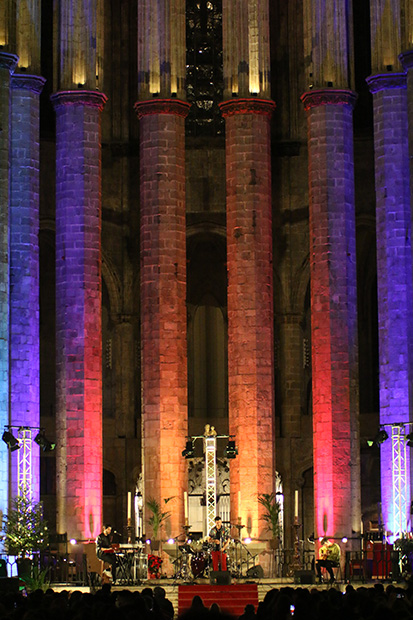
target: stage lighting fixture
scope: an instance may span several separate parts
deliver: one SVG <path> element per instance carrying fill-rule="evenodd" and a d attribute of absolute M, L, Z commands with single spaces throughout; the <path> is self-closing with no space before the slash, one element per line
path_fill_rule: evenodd
<path fill-rule="evenodd" d="M 374 445 L 378 446 L 388 439 L 388 433 L 383 429 L 377 433 L 373 440 L 368 440 L 367 443 L 370 448 Z"/>
<path fill-rule="evenodd" d="M 36 436 L 33 441 L 40 447 L 43 452 L 47 452 L 55 450 L 56 444 L 49 441 L 46 437 L 44 431 L 40 431 Z"/>
<path fill-rule="evenodd" d="M 185 448 L 182 452 L 182 456 L 186 458 L 186 459 L 193 458 L 195 453 L 195 450 L 194 445 L 192 440 L 187 440 Z"/>
<path fill-rule="evenodd" d="M 406 445 L 411 448 L 413 448 L 413 433 L 409 433 L 406 437 L 407 442 Z"/>
<path fill-rule="evenodd" d="M 19 442 L 13 435 L 10 431 L 5 430 L 3 434 L 2 439 L 7 445 L 8 447 L 12 452 L 20 448 L 20 446 Z"/>
<path fill-rule="evenodd" d="M 227 445 L 224 451 L 224 456 L 229 459 L 236 458 L 237 454 L 238 454 L 238 450 L 235 445 L 235 441 L 231 440 L 229 440 Z"/>

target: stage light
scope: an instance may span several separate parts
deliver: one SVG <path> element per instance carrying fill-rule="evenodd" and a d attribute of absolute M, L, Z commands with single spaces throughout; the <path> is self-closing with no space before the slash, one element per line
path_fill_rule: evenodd
<path fill-rule="evenodd" d="M 70 544 L 73 545 L 77 545 L 77 540 L 73 538 L 69 540 Z"/>
<path fill-rule="evenodd" d="M 145 540 L 145 543 L 148 545 L 152 544 L 151 543 L 151 539 L 149 538 Z"/>
<path fill-rule="evenodd" d="M 52 451 L 55 449 L 56 445 L 55 443 L 51 443 L 45 436 L 45 435 L 44 431 L 40 431 L 36 436 L 33 441 L 41 448 L 43 452 L 47 452 Z"/>
<path fill-rule="evenodd" d="M 406 437 L 407 442 L 406 445 L 411 448 L 413 448 L 413 433 L 409 433 Z"/>
<path fill-rule="evenodd" d="M 367 443 L 370 448 L 374 445 L 378 446 L 388 439 L 388 435 L 386 431 L 383 429 L 377 433 L 373 440 L 368 440 Z"/>
<path fill-rule="evenodd" d="M 243 542 L 245 543 L 243 544 L 250 544 L 252 541 L 253 540 L 249 537 L 245 537 Z"/>
<path fill-rule="evenodd" d="M 172 538 L 169 538 L 167 542 L 169 544 L 174 544 L 175 542 L 176 541 Z"/>
<path fill-rule="evenodd" d="M 185 448 L 182 452 L 182 456 L 186 458 L 186 459 L 193 458 L 195 453 L 195 450 L 194 445 L 192 440 L 187 440 Z"/>
<path fill-rule="evenodd" d="M 20 448 L 20 446 L 19 442 L 13 435 L 10 431 L 5 430 L 3 434 L 2 439 L 7 445 L 8 447 L 12 452 Z"/>
<path fill-rule="evenodd" d="M 348 542 L 348 538 L 347 537 L 343 537 L 341 540 L 341 542 L 345 544 L 346 543 Z"/>
<path fill-rule="evenodd" d="M 224 451 L 224 456 L 229 459 L 236 458 L 237 454 L 238 454 L 238 450 L 235 445 L 235 441 L 231 440 L 229 440 L 227 445 Z"/>

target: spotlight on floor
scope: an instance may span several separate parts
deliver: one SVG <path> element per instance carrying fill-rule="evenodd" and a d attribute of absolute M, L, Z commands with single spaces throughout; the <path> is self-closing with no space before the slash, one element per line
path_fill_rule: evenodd
<path fill-rule="evenodd" d="M 2 439 L 7 445 L 7 446 L 12 452 L 20 448 L 20 446 L 19 442 L 13 435 L 10 431 L 5 430 L 3 434 Z"/>
<path fill-rule="evenodd" d="M 182 456 L 186 458 L 186 459 L 193 458 L 195 453 L 195 450 L 194 445 L 192 440 L 187 440 L 185 448 L 182 452 Z"/>
<path fill-rule="evenodd" d="M 40 431 L 36 436 L 33 441 L 40 447 L 43 452 L 47 452 L 55 450 L 56 444 L 49 441 L 46 437 L 44 431 Z"/>
<path fill-rule="evenodd" d="M 235 441 L 231 440 L 229 440 L 227 445 L 224 451 L 224 457 L 231 459 L 236 457 L 238 453 L 238 450 L 235 445 Z"/>

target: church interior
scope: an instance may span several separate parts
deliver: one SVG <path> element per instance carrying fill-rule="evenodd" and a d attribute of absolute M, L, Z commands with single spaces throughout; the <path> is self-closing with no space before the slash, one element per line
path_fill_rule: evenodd
<path fill-rule="evenodd" d="M 302 540 L 324 536 L 358 542 L 362 536 L 393 538 L 412 531 L 410 434 L 413 429 L 413 286 L 411 236 L 413 181 L 413 9 L 409 0 L 125 0 L 35 0 L 31 2 L 6 0 L 0 23 L 0 414 L 3 427 L 21 443 L 15 450 L 3 440 L 0 446 L 0 508 L 4 514 L 23 483 L 42 504 L 50 532 L 82 540 L 94 539 L 108 521 L 127 540 L 153 535 L 148 502 L 154 499 L 170 513 L 161 536 L 180 536 L 187 525 L 201 537 L 207 535 L 209 506 L 239 535 L 266 542 L 270 537 L 259 498 L 274 493 L 281 506 L 282 545 L 291 549 L 297 533 Z M 212 500 L 207 489 L 206 428 L 213 429 L 216 451 Z M 29 444 L 30 466 L 21 461 Z"/>

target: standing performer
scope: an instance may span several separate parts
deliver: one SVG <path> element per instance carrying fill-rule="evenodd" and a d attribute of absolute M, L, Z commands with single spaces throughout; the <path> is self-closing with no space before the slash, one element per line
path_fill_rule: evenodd
<path fill-rule="evenodd" d="M 112 579 L 112 583 L 115 584 L 116 580 L 116 570 L 117 560 L 116 556 L 113 551 L 111 544 L 111 539 L 110 535 L 113 527 L 109 524 L 104 524 L 102 533 L 96 538 L 96 554 L 99 559 L 110 564 L 111 565 Z"/>
<path fill-rule="evenodd" d="M 226 571 L 227 569 L 227 555 L 225 551 L 229 544 L 230 540 L 229 531 L 223 526 L 221 517 L 216 516 L 215 521 L 215 526 L 210 530 L 208 540 L 211 545 L 213 545 L 211 554 L 213 567 L 214 572 L 219 570 Z"/>

